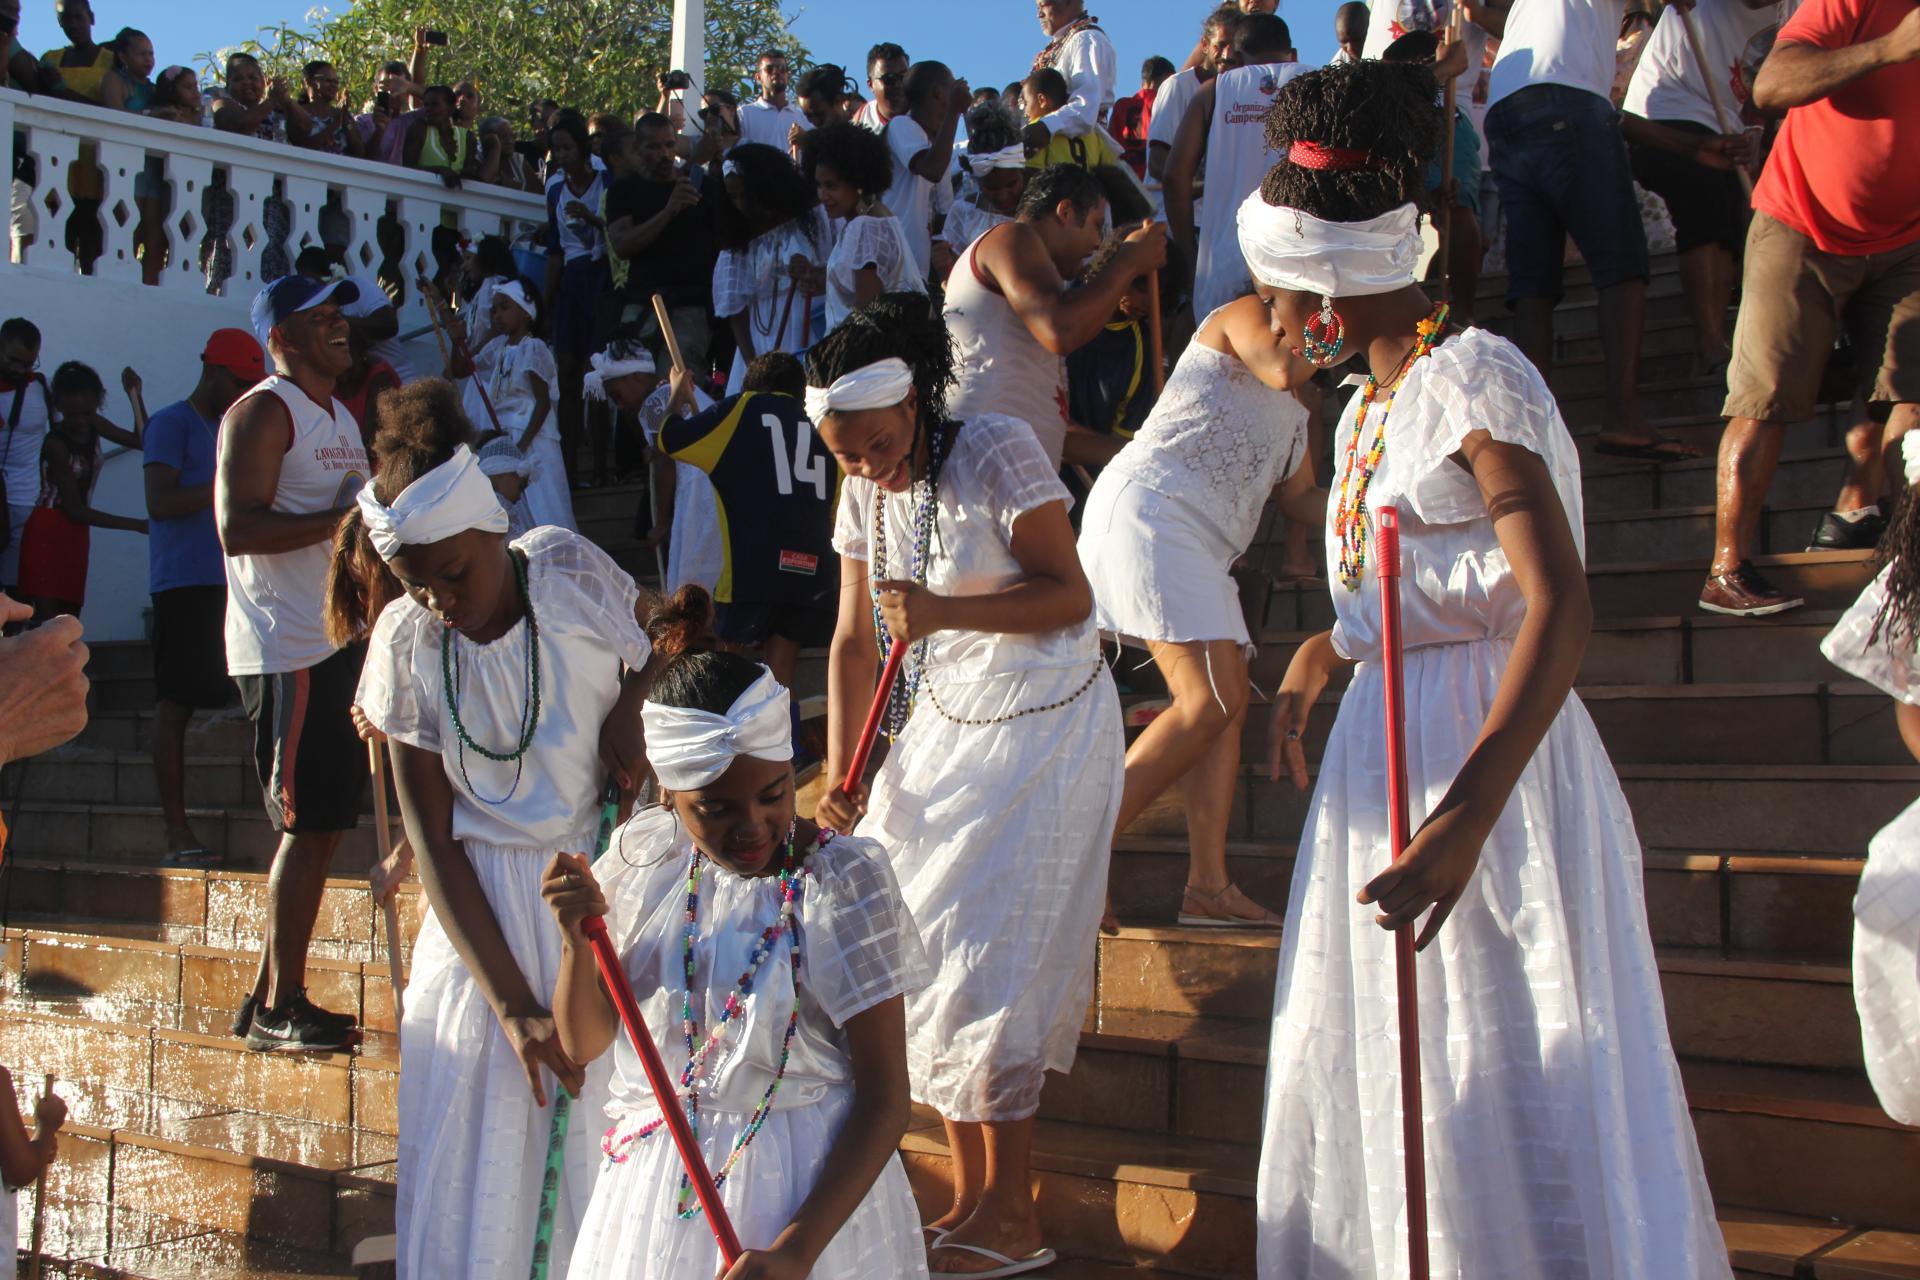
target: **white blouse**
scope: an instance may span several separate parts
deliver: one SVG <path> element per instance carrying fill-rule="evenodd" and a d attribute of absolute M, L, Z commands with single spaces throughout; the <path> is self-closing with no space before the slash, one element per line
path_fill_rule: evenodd
<path fill-rule="evenodd" d="M 858 305 L 856 273 L 867 266 L 877 269 L 883 292 L 926 292 L 898 219 L 892 216 L 860 215 L 849 219 L 827 263 L 826 317 L 829 330 L 838 327 Z"/>

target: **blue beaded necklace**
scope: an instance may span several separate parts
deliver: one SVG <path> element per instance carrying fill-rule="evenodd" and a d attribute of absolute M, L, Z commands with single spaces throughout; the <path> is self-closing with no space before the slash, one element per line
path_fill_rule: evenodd
<path fill-rule="evenodd" d="M 912 483 L 909 500 L 915 502 L 912 525 L 913 538 L 909 579 L 922 587 L 928 582 L 934 531 L 938 516 L 938 460 L 942 457 L 946 438 L 946 424 L 937 422 L 932 428 L 927 477 Z M 911 646 L 907 663 L 890 696 L 882 726 L 889 740 L 896 740 L 906 728 L 919 694 L 927 652 L 927 641 L 922 639 Z M 887 494 L 876 487 L 871 543 L 873 550 L 870 584 L 881 580 L 892 571 L 888 560 L 885 513 Z M 883 664 L 892 641 L 880 610 L 878 588 L 870 586 L 876 644 Z"/>

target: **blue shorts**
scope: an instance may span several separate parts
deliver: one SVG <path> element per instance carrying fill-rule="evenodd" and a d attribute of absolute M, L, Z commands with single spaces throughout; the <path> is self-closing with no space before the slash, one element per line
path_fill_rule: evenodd
<path fill-rule="evenodd" d="M 1456 207 L 1465 207 L 1477 218 L 1481 213 L 1480 185 L 1483 167 L 1479 134 L 1464 113 L 1456 112 L 1454 136 L 1453 177 L 1458 185 L 1454 200 Z M 1428 190 L 1437 190 L 1443 184 L 1442 167 L 1445 153 L 1436 153 L 1425 176 Z"/>
<path fill-rule="evenodd" d="M 1506 226 L 1506 252 L 1509 274 L 1508 300 L 1561 297 L 1565 241 L 1570 235 L 1588 265 L 1595 286 L 1602 289 L 1649 276 L 1649 258 L 1627 152 L 1619 131 L 1617 113 L 1607 98 L 1560 84 L 1532 85 L 1495 104 L 1487 117 L 1488 144 Z"/>

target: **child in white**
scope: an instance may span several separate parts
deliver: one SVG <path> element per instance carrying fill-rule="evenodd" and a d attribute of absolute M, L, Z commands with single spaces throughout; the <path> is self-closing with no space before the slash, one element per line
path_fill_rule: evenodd
<path fill-rule="evenodd" d="M 504 281 L 493 290 L 490 314 L 495 336 L 474 354 L 472 370 L 455 369 L 467 377 L 464 406 L 470 420 L 482 433 L 491 430 L 496 422 L 530 463 L 532 472 L 522 499 L 532 526 L 551 525 L 570 530 L 576 529 L 557 421 L 553 410 L 558 371 L 550 347 L 532 333 L 539 307 L 520 281 Z"/>
<path fill-rule="evenodd" d="M 845 220 L 826 267 L 826 321 L 829 332 L 851 313 L 886 292 L 924 291 L 924 281 L 899 220 L 881 200 L 894 176 L 886 139 L 858 125 L 845 123 L 826 126 L 807 135 L 804 146 L 804 169 L 815 184 L 824 212 L 837 222 Z"/>
<path fill-rule="evenodd" d="M 507 545 L 505 511 L 464 445 L 449 457 L 431 441 L 397 453 L 382 432 L 380 474 L 363 492 L 356 516 L 408 595 L 387 605 L 374 629 L 356 703 L 392 744 L 401 807 L 432 910 L 414 951 L 403 1022 L 397 1219 L 400 1280 L 427 1280 L 456 1272 L 466 1280 L 524 1280 L 531 1262 L 556 1081 L 580 1097 L 575 1111 L 591 1117 L 604 1102 L 606 1072 L 589 1073 L 562 1052 L 548 1008 L 562 951 L 540 899 L 540 875 L 556 850 L 592 850 L 603 780 L 610 766 L 629 788 L 640 760 L 639 681 L 623 678 L 647 664 L 651 649 L 636 615 L 642 602 L 634 583 L 600 550 L 572 532 L 544 526 Z M 563 1272 L 599 1167 L 595 1125 L 576 1121 L 570 1130 L 553 1234 L 554 1275 Z"/>
<path fill-rule="evenodd" d="M 901 999 L 929 978 L 924 952 L 882 849 L 872 841 L 822 830 L 796 818 L 787 694 L 766 669 L 738 656 L 694 650 L 667 662 L 645 711 L 649 757 L 663 789 L 663 806 L 642 811 L 621 829 L 597 868 L 564 854 L 550 865 L 544 889 L 567 945 L 555 1008 L 563 1041 L 583 1060 L 613 1051 L 614 1081 L 602 1147 L 608 1158 L 573 1257 L 569 1280 L 706 1280 L 725 1269 L 709 1223 L 684 1179 L 681 1160 L 633 1046 L 621 1029 L 578 922 L 602 913 L 648 1027 L 676 1081 L 735 1232 L 749 1254 L 768 1255 L 764 1274 L 847 1280 L 927 1276 L 918 1215 L 897 1150 L 908 1117 Z M 706 615 L 654 627 L 661 654 L 711 625 L 711 606 L 699 588 L 688 588 L 668 607 Z"/>

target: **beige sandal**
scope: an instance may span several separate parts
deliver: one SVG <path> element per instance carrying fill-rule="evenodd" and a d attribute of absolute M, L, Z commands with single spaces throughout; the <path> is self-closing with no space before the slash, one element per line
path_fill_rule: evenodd
<path fill-rule="evenodd" d="M 1252 901 L 1230 882 L 1217 892 L 1208 892 L 1189 883 L 1185 886 L 1182 908 L 1176 919 L 1179 924 L 1187 927 L 1279 929 L 1284 925 L 1284 918 Z M 1191 910 L 1192 904 L 1198 904 L 1202 910 Z"/>

